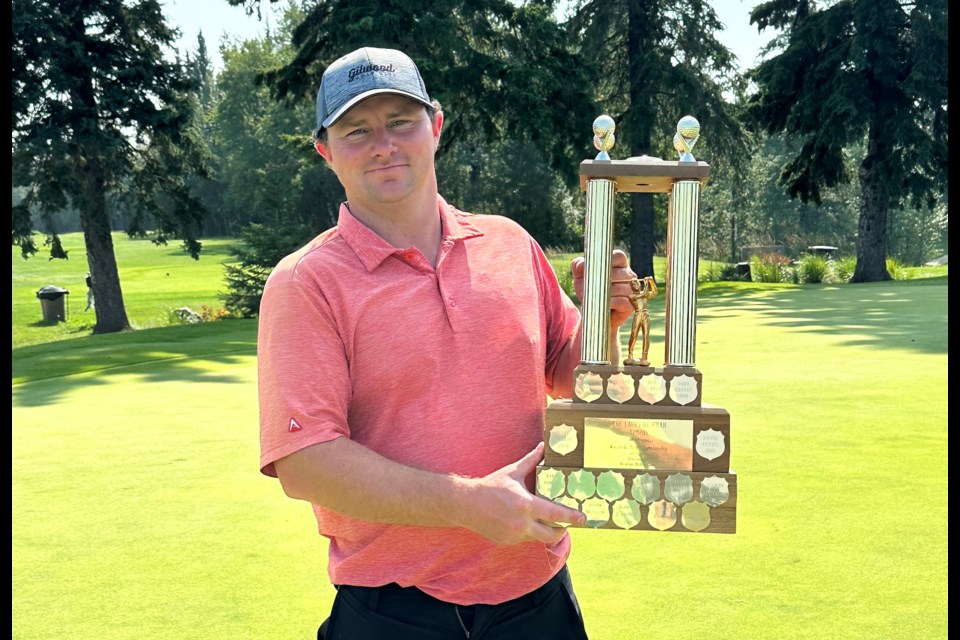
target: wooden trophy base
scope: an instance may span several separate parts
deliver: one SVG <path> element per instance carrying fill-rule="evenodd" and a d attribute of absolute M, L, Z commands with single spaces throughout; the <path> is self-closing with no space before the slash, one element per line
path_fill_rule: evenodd
<path fill-rule="evenodd" d="M 700 403 L 701 376 L 695 369 L 580 365 L 575 372 L 576 390 L 574 400 L 557 400 L 548 405 L 544 429 L 545 455 L 537 473 L 536 494 L 584 512 L 587 516 L 585 527 L 667 531 L 735 533 L 737 478 L 730 470 L 730 415 L 725 409 Z"/>

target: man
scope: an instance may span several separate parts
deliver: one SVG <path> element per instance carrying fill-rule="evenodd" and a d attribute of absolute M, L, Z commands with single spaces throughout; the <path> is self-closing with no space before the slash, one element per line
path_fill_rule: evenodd
<path fill-rule="evenodd" d="M 85 312 L 89 310 L 94 307 L 94 295 L 92 287 L 92 278 L 89 272 L 85 275 L 85 282 L 87 289 L 87 297 L 86 306 L 84 310 Z"/>
<path fill-rule="evenodd" d="M 320 638 L 357 639 L 526 638 L 583 639 L 586 635 L 566 564 L 571 542 L 563 524 L 584 522 L 582 514 L 533 495 L 533 473 L 541 457 L 546 394 L 570 397 L 573 367 L 579 362 L 579 312 L 561 288 L 538 244 L 514 222 L 501 216 L 474 216 L 454 209 L 438 193 L 434 162 L 444 115 L 430 98 L 414 61 L 397 50 L 362 48 L 335 61 L 324 73 L 318 93 L 315 147 L 343 184 L 347 199 L 340 207 L 338 224 L 280 262 L 266 284 L 261 305 L 258 345 L 262 473 L 278 477 L 287 496 L 312 502 L 321 534 L 329 538 L 328 574 L 337 591 L 331 613 L 318 632 Z M 612 334 L 632 313 L 627 285 L 617 285 L 612 296 Z M 614 256 L 616 281 L 634 278 L 621 251 Z M 577 285 L 582 287 L 583 265 L 580 259 L 572 266 Z"/>

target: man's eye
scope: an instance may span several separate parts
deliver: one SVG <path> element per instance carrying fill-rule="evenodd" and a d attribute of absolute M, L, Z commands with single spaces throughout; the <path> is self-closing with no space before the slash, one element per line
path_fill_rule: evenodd
<path fill-rule="evenodd" d="M 353 136 L 362 134 L 366 132 L 366 130 L 362 129 L 355 129 L 350 131 L 345 135 L 348 136 Z"/>
<path fill-rule="evenodd" d="M 396 120 L 391 122 L 391 126 L 395 126 L 394 127 L 406 125 L 411 123 L 411 121 L 410 120 L 406 120 L 400 119 L 402 120 Z"/>

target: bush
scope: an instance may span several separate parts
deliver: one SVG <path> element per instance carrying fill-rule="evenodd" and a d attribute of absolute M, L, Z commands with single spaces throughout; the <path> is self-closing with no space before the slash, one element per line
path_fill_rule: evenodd
<path fill-rule="evenodd" d="M 229 318 L 233 316 L 226 308 L 215 308 L 211 306 L 204 304 L 201 305 L 200 316 L 202 322 L 211 322 Z"/>
<path fill-rule="evenodd" d="M 828 261 L 825 256 L 810 254 L 806 254 L 801 259 L 799 264 L 796 269 L 799 282 L 803 284 L 824 282 L 828 272 Z"/>
<path fill-rule="evenodd" d="M 898 260 L 894 258 L 887 258 L 886 263 L 886 268 L 888 272 L 894 280 L 902 280 L 909 279 L 908 273 L 906 267 Z"/>
<path fill-rule="evenodd" d="M 772 252 L 752 256 L 750 261 L 752 281 L 769 283 L 794 282 L 795 274 L 792 268 L 790 259 L 780 253 Z"/>
<path fill-rule="evenodd" d="M 846 257 L 830 261 L 829 266 L 829 281 L 833 283 L 848 283 L 854 272 L 856 265 L 856 257 Z"/>

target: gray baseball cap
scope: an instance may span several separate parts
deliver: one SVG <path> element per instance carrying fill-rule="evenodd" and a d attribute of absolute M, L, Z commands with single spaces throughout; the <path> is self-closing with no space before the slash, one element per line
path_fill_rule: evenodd
<path fill-rule="evenodd" d="M 352 107 L 362 100 L 377 94 L 399 94 L 418 101 L 427 106 L 433 106 L 417 67 L 411 58 L 399 50 L 365 47 L 351 52 L 332 63 L 323 74 L 317 96 L 317 133 L 335 123 Z"/>

